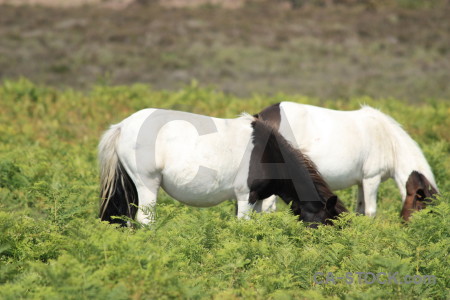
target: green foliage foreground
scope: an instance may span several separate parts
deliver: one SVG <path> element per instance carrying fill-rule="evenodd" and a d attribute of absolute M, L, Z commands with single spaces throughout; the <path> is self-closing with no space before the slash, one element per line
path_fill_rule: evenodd
<path fill-rule="evenodd" d="M 154 91 L 143 85 L 124 87 L 96 87 L 86 95 L 71 90 L 59 91 L 22 80 L 2 83 L 0 90 L 0 299 L 159 299 L 169 298 L 262 299 L 306 299 L 339 298 L 360 299 L 415 298 L 444 299 L 449 297 L 450 273 L 449 251 L 450 243 L 449 198 L 450 178 L 450 104 L 445 101 L 429 101 L 418 107 L 392 100 L 358 99 L 325 103 L 297 96 L 278 95 L 271 98 L 255 96 L 249 99 L 240 99 L 191 85 L 177 92 Z M 295 101 L 342 109 L 357 109 L 360 103 L 368 103 L 395 117 L 420 144 L 434 171 L 442 194 L 435 206 L 415 214 L 408 226 L 403 224 L 398 217 L 401 203 L 399 194 L 391 180 L 383 184 L 379 193 L 379 212 L 375 220 L 349 213 L 337 221 L 335 226 L 322 226 L 314 231 L 295 219 L 282 204 L 278 213 L 254 215 L 250 221 L 235 220 L 233 202 L 206 209 L 193 208 L 182 205 L 161 192 L 157 208 L 157 221 L 152 227 L 136 230 L 117 227 L 98 221 L 98 176 L 96 148 L 101 132 L 111 123 L 117 122 L 136 110 L 146 107 L 163 107 L 223 117 L 234 117 L 243 111 L 256 112 L 267 105 L 282 100 Z M 336 284 L 316 284 L 313 277 L 316 272 L 332 272 L 336 277 L 345 276 L 346 272 L 382 272 L 403 275 L 436 275 L 436 284 L 359 284 L 336 280 Z M 350 210 L 354 210 L 355 188 L 338 192 Z"/>

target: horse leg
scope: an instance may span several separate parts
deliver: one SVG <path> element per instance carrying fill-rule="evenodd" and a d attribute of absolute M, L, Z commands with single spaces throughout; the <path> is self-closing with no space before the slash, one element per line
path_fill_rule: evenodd
<path fill-rule="evenodd" d="M 396 183 L 401 195 L 402 202 L 402 206 L 403 205 L 406 199 L 407 194 L 406 187 L 406 182 L 403 181 L 398 179 L 399 178 L 395 178 Z"/>
<path fill-rule="evenodd" d="M 249 194 L 241 194 L 237 195 L 237 217 L 238 219 L 245 218 L 243 219 L 248 219 L 251 217 L 249 216 L 253 209 L 255 205 L 256 204 L 251 204 L 249 200 Z M 258 202 L 260 201 L 255 201 Z"/>
<path fill-rule="evenodd" d="M 376 177 L 367 178 L 363 179 L 363 190 L 365 206 L 365 215 L 369 216 L 374 217 L 376 213 L 376 207 L 377 191 L 381 180 L 380 176 L 374 176 Z"/>
<path fill-rule="evenodd" d="M 150 178 L 146 178 L 145 183 L 141 179 L 137 180 L 136 187 L 138 193 L 139 205 L 138 210 L 136 216 L 136 221 L 144 225 L 153 223 L 155 220 L 155 208 L 157 199 L 157 195 L 160 184 L 160 179 Z"/>
<path fill-rule="evenodd" d="M 264 212 L 263 211 L 263 201 L 265 200 L 260 200 L 256 202 L 253 208 L 254 211 L 258 213 Z"/>
<path fill-rule="evenodd" d="M 256 202 L 254 208 L 255 211 L 259 213 L 262 212 L 271 212 L 276 211 L 276 197 L 277 196 L 273 195 L 267 198 Z"/>
<path fill-rule="evenodd" d="M 365 213 L 365 208 L 364 195 L 364 191 L 363 186 L 364 185 L 360 184 L 358 186 L 358 194 L 356 210 L 357 213 L 360 214 L 364 215 Z"/>

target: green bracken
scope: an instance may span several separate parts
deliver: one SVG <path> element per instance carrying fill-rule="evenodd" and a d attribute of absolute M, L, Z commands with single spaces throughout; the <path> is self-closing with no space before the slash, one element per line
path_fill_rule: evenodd
<path fill-rule="evenodd" d="M 361 98 L 330 102 L 292 95 L 258 96 L 242 99 L 206 88 L 199 88 L 195 82 L 178 91 L 155 91 L 144 85 L 120 86 L 97 86 L 84 94 L 70 89 L 60 90 L 34 84 L 24 79 L 17 81 L 3 81 L 0 91 L 0 299 L 164 299 L 175 298 L 198 299 L 419 299 L 448 299 L 450 282 L 450 193 L 450 104 L 449 99 L 427 101 L 413 105 L 393 99 Z M 308 228 L 292 216 L 286 206 L 279 204 L 279 212 L 252 216 L 251 220 L 237 220 L 234 214 L 234 204 L 230 201 L 216 207 L 202 209 L 184 206 L 160 191 L 156 223 L 149 227 L 140 229 L 118 228 L 97 219 L 99 186 L 96 148 L 100 135 L 108 126 L 145 107 L 156 107 L 174 109 L 221 117 L 234 117 L 243 111 L 254 113 L 268 105 L 283 100 L 314 104 L 337 109 L 356 109 L 362 104 L 371 105 L 394 117 L 420 145 L 434 171 L 441 193 L 433 206 L 415 214 L 409 224 L 403 224 L 399 217 L 401 205 L 400 196 L 392 180 L 382 184 L 379 192 L 378 215 L 374 219 L 349 213 L 337 220 L 334 226 L 321 226 L 316 230 Z M 345 276 L 347 272 L 397 273 L 400 275 L 435 275 L 436 284 L 359 284 L 336 280 L 336 284 L 320 284 L 313 282 L 316 272 Z M 353 212 L 356 193 L 354 188 L 337 192 L 348 208 Z"/>

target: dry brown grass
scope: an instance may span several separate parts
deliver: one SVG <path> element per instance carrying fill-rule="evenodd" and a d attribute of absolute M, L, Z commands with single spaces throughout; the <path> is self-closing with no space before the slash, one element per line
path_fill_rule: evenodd
<path fill-rule="evenodd" d="M 178 9 L 161 7 L 157 5 L 133 5 L 117 10 L 95 7 L 63 8 L 2 6 L 0 13 L 0 78 L 16 78 L 22 75 L 37 82 L 60 86 L 87 88 L 96 83 L 127 84 L 139 82 L 147 83 L 157 88 L 176 89 L 196 79 L 202 84 L 215 86 L 221 90 L 241 95 L 253 93 L 298 93 L 321 98 L 343 98 L 366 95 L 376 97 L 393 97 L 415 101 L 430 98 L 450 98 L 450 63 L 448 59 L 450 47 L 450 8 L 419 10 L 389 9 L 375 10 L 362 7 L 329 6 L 323 7 L 306 6 L 296 10 L 284 9 L 277 5 L 252 5 L 232 10 L 226 10 L 212 6 Z"/>
<path fill-rule="evenodd" d="M 136 2 L 157 3 L 165 7 L 172 7 L 176 8 L 185 7 L 196 7 L 204 5 L 217 5 L 226 8 L 230 8 L 232 9 L 242 7 L 249 0 L 164 0 L 160 1 L 156 0 L 72 0 L 68 1 L 54 0 L 0 0 L 0 4 L 17 5 L 21 6 L 24 5 L 35 5 L 55 7 L 70 7 L 87 6 L 85 5 L 113 8 L 124 8 Z M 258 2 L 258 0 L 254 0 L 252 1 Z"/>
<path fill-rule="evenodd" d="M 119 5 L 120 6 L 124 6 L 130 4 L 135 0 L 106 0 L 108 1 L 102 0 L 70 0 L 66 1 L 62 0 L 0 0 L 0 4 L 16 5 L 20 6 L 25 5 L 35 5 L 55 7 L 74 7 L 88 5 L 98 5 L 115 6 Z"/>

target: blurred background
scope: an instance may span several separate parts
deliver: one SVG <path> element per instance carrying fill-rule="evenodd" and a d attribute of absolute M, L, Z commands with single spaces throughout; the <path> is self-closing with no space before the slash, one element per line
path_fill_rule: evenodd
<path fill-rule="evenodd" d="M 244 97 L 255 93 L 263 95 L 286 94 L 299 94 L 320 99 L 346 99 L 355 97 L 392 98 L 412 102 L 419 102 L 431 99 L 450 99 L 450 0 L 247 0 L 0 0 L 0 80 L 24 77 L 34 82 L 60 88 L 69 87 L 85 90 L 96 84 L 121 85 L 144 83 L 155 89 L 175 90 L 195 81 L 201 86 L 209 86 L 224 92 Z"/>

